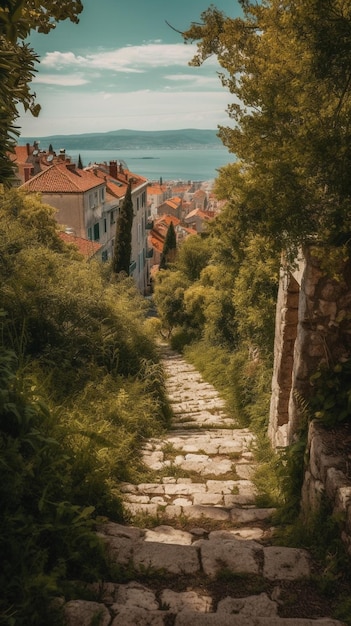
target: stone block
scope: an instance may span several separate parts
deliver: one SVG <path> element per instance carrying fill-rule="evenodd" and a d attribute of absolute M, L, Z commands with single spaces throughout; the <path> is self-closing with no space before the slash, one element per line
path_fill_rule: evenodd
<path fill-rule="evenodd" d="M 157 626 L 165 626 L 165 620 L 168 612 L 163 611 L 148 611 L 142 608 L 119 607 L 118 612 L 112 622 L 111 626 Z"/>
<path fill-rule="evenodd" d="M 187 517 L 193 519 L 199 519 L 204 518 L 211 519 L 219 521 L 229 521 L 230 517 L 229 512 L 219 507 L 211 506 L 193 505 L 183 509 L 183 514 Z"/>
<path fill-rule="evenodd" d="M 224 503 L 222 494 L 210 493 L 195 493 L 193 499 L 193 504 L 196 505 L 223 505 Z"/>
<path fill-rule="evenodd" d="M 97 623 L 101 626 L 109 626 L 111 619 L 108 609 L 102 604 L 95 602 L 80 600 L 73 600 L 65 604 L 64 609 L 64 617 L 66 626 L 91 626 L 92 622 Z M 99 619 L 99 622 L 95 621 Z"/>
<path fill-rule="evenodd" d="M 212 536 L 212 532 L 208 540 L 198 540 L 195 545 L 199 546 L 201 553 L 201 559 L 204 573 L 213 578 L 222 570 L 227 569 L 233 572 L 259 575 L 259 562 L 258 555 L 262 553 L 262 549 L 260 545 L 253 541 L 243 541 L 232 536 L 228 537 L 223 534 L 220 536 Z"/>
<path fill-rule="evenodd" d="M 227 614 L 235 614 L 246 615 L 252 617 L 262 617 L 277 616 L 278 612 L 277 603 L 269 599 L 266 593 L 261 593 L 260 595 L 256 595 L 240 598 L 227 597 L 218 603 L 217 612 Z"/>
<path fill-rule="evenodd" d="M 145 530 L 145 542 L 157 542 L 170 544 L 187 545 L 191 545 L 192 541 L 192 534 L 188 532 L 176 529 L 171 526 L 165 525 L 160 526 L 156 527 L 152 530 Z"/>
<path fill-rule="evenodd" d="M 118 607 L 122 606 L 132 608 L 142 608 L 149 611 L 158 610 L 159 606 L 155 595 L 151 590 L 136 582 L 130 582 L 132 583 L 118 585 L 116 596 L 116 600 L 111 609 L 116 612 L 118 611 Z"/>
<path fill-rule="evenodd" d="M 333 467 L 329 467 L 326 474 L 326 492 L 329 499 L 333 501 L 336 500 L 339 489 L 351 484 L 343 472 L 335 467 L 336 462 Z"/>
<path fill-rule="evenodd" d="M 167 606 L 169 611 L 173 613 L 178 613 L 182 611 L 192 611 L 202 613 L 207 613 L 211 611 L 212 605 L 212 598 L 209 596 L 199 594 L 194 591 L 179 592 L 179 593 L 166 589 L 161 593 L 160 600 L 162 605 Z"/>
<path fill-rule="evenodd" d="M 194 574 L 200 571 L 200 566 L 197 549 L 194 545 L 179 545 L 151 542 L 138 543 L 133 554 L 133 561 L 134 565 L 137 569 L 146 570 L 150 568 L 153 570 L 162 570 L 174 574 Z"/>
<path fill-rule="evenodd" d="M 204 493 L 206 490 L 206 485 L 203 483 L 177 483 L 175 484 L 168 484 L 164 485 L 165 493 L 167 495 L 191 495 L 195 493 Z"/>
<path fill-rule="evenodd" d="M 237 524 L 248 524 L 254 522 L 270 519 L 272 515 L 275 511 L 273 508 L 261 509 L 253 507 L 248 509 L 240 508 L 232 508 L 230 511 L 230 517 L 231 521 Z"/>
<path fill-rule="evenodd" d="M 263 573 L 264 577 L 270 580 L 296 580 L 309 577 L 310 575 L 310 565 L 308 553 L 304 550 L 300 549 L 272 546 L 270 546 L 263 549 L 264 557 L 264 564 Z"/>
<path fill-rule="evenodd" d="M 207 491 L 210 493 L 212 493 L 231 494 L 233 489 L 236 484 L 237 486 L 237 481 L 231 480 L 226 481 L 214 480 L 208 480 L 206 483 Z"/>

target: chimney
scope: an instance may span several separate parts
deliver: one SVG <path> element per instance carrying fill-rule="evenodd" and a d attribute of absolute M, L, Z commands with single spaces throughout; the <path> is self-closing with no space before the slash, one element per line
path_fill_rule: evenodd
<path fill-rule="evenodd" d="M 76 167 L 75 163 L 68 161 L 66 163 L 66 167 L 69 171 L 74 172 L 76 171 Z"/>
<path fill-rule="evenodd" d="M 28 143 L 26 143 L 26 148 L 28 157 L 30 154 L 30 144 Z"/>
<path fill-rule="evenodd" d="M 112 178 L 117 179 L 118 175 L 117 168 L 117 161 L 110 161 L 109 164 L 109 173 Z"/>
<path fill-rule="evenodd" d="M 31 165 L 27 165 L 29 166 L 24 166 L 24 182 L 26 182 L 30 179 L 33 172 L 33 166 Z"/>

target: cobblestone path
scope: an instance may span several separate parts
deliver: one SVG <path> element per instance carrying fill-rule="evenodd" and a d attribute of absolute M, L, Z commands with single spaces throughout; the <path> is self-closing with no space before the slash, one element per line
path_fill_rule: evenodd
<path fill-rule="evenodd" d="M 224 404 L 212 386 L 204 382 L 196 370 L 165 345 L 160 347 L 167 376 L 167 387 L 174 414 L 172 429 L 163 439 L 149 441 L 144 450 L 144 462 L 155 477 L 153 481 L 137 485 L 123 484 L 124 505 L 132 520 L 132 525 L 126 526 L 110 522 L 103 525 L 100 530 L 112 560 L 121 567 L 132 568 L 134 581 L 123 584 L 108 582 L 91 586 L 97 595 L 97 601 L 73 600 L 64 606 L 68 626 L 170 626 L 337 626 L 343 623 L 329 617 L 331 610 L 326 598 L 319 596 L 312 581 L 313 563 L 310 556 L 304 549 L 270 546 L 272 509 L 256 508 L 255 503 L 255 489 L 251 479 L 255 464 L 253 452 L 254 437 L 248 429 L 237 428 L 224 409 Z"/>

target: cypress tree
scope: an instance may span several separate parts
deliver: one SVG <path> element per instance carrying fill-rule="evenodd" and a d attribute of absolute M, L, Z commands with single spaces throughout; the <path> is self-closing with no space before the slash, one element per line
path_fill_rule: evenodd
<path fill-rule="evenodd" d="M 160 262 L 159 269 L 166 269 L 169 263 L 174 261 L 176 252 L 176 245 L 177 247 L 176 236 L 174 226 L 172 220 L 169 226 L 167 232 L 162 252 Z"/>
<path fill-rule="evenodd" d="M 131 183 L 129 183 L 121 208 L 120 213 L 117 219 L 114 252 L 112 266 L 115 273 L 125 272 L 128 276 L 131 257 L 131 249 L 133 214 L 133 206 L 131 188 Z"/>
<path fill-rule="evenodd" d="M 78 167 L 79 169 L 83 169 L 83 165 L 80 153 L 79 155 L 78 160 Z"/>

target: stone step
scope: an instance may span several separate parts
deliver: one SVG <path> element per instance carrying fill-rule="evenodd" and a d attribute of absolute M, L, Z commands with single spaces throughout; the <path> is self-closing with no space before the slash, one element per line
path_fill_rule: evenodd
<path fill-rule="evenodd" d="M 192 575 L 202 573 L 211 578 L 216 578 L 223 570 L 242 575 L 251 575 L 260 576 L 268 580 L 292 581 L 308 578 L 311 572 L 310 556 L 304 549 L 273 546 L 266 546 L 252 539 L 244 539 L 230 530 L 210 531 L 207 536 L 199 538 L 196 534 L 178 530 L 166 525 L 153 529 L 145 529 L 108 522 L 99 527 L 99 536 L 104 543 L 112 563 L 122 566 L 128 566 L 132 564 L 136 571 L 157 570 L 171 574 Z"/>
<path fill-rule="evenodd" d="M 342 626 L 341 622 L 327 618 L 314 619 L 302 618 L 280 618 L 277 614 L 277 605 L 264 594 L 249 597 L 244 599 L 228 597 L 219 603 L 216 612 L 211 611 L 212 599 L 192 591 L 178 593 L 166 588 L 161 594 L 158 601 L 153 591 L 132 582 L 130 585 L 109 585 L 107 603 L 79 600 L 74 600 L 67 603 L 64 608 L 64 614 L 67 626 L 89 626 L 93 623 L 103 626 L 178 626 Z"/>
<path fill-rule="evenodd" d="M 166 345 L 161 345 L 162 356 L 167 378 L 166 383 L 175 418 L 168 436 L 148 441 L 143 450 L 143 464 L 159 479 L 138 484 L 124 483 L 120 487 L 124 508 L 130 518 L 141 520 L 147 527 L 149 519 L 164 521 L 153 527 L 142 528 L 132 523 L 128 525 L 106 522 L 99 526 L 98 534 L 105 546 L 110 560 L 124 582 L 101 582 L 85 586 L 95 601 L 75 600 L 66 603 L 63 608 L 67 626 L 89 626 L 93 623 L 102 626 L 343 626 L 341 622 L 331 619 L 328 601 L 321 597 L 311 581 L 314 565 L 307 550 L 272 545 L 274 530 L 272 524 L 273 508 L 257 508 L 255 504 L 257 494 L 252 478 L 256 466 L 253 451 L 256 439 L 248 429 L 236 429 L 232 418 L 226 414 L 223 401 L 211 385 L 204 383 L 199 373 Z M 178 471 L 190 477 L 176 478 Z M 134 580 L 126 583 L 132 572 Z"/>

